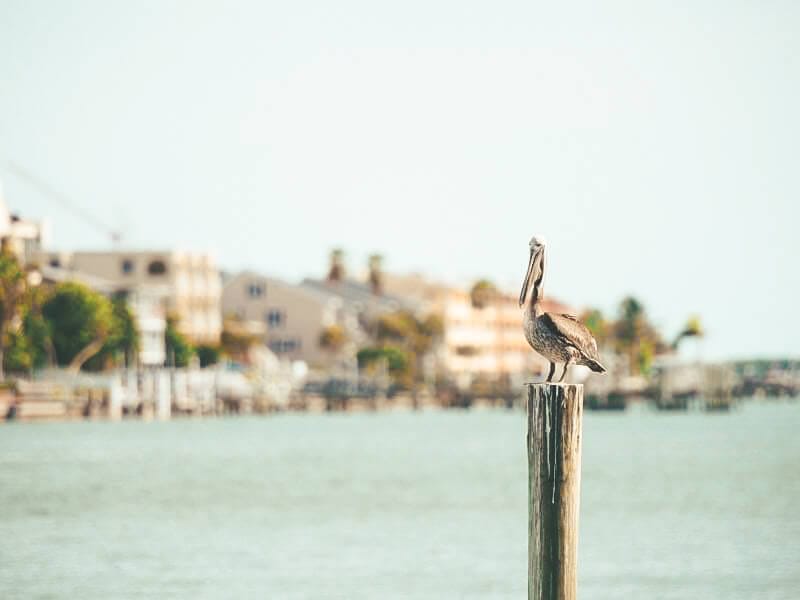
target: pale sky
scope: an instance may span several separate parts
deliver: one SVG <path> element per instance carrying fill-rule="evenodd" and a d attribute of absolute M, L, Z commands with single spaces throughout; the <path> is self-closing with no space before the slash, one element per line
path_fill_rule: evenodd
<path fill-rule="evenodd" d="M 51 221 L 55 249 L 103 249 L 110 238 L 10 172 L 8 161 L 24 166 L 125 236 L 123 246 L 211 250 L 225 269 L 248 267 L 292 280 L 324 273 L 330 247 L 345 247 L 351 271 L 362 268 L 370 251 L 382 252 L 391 271 L 417 271 L 462 284 L 484 276 L 517 292 L 526 266 L 528 239 L 536 232 L 550 241 L 545 291 L 577 307 L 592 305 L 611 311 L 628 292 L 638 296 L 670 338 L 690 313 L 700 314 L 709 335 L 688 354 L 707 358 L 800 355 L 800 243 L 797 236 L 800 193 L 800 6 L 795 2 L 588 2 L 582 3 L 433 1 L 147 2 L 1 0 L 0 5 L 0 176 L 11 211 Z"/>

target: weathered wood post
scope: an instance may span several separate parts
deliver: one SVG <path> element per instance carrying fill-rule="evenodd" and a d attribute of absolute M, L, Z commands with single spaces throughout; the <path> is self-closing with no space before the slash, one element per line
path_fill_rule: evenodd
<path fill-rule="evenodd" d="M 529 472 L 529 535 L 528 558 L 528 600 L 575 600 L 577 596 L 577 560 L 581 465 L 581 436 L 583 397 L 583 386 L 569 384 L 527 383 L 527 418 L 528 426 L 527 441 Z"/>

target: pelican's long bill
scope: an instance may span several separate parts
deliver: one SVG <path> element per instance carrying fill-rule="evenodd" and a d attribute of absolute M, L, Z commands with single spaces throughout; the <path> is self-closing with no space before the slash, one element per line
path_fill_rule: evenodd
<path fill-rule="evenodd" d="M 531 249 L 528 266 L 521 290 L 519 301 L 520 308 L 524 305 L 530 283 L 533 281 L 535 285 L 540 281 L 542 274 L 542 260 L 543 248 L 539 247 L 537 250 Z"/>

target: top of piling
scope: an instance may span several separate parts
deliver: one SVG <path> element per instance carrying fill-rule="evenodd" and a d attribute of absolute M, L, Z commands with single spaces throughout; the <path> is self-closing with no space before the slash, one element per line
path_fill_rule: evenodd
<path fill-rule="evenodd" d="M 544 387 L 549 387 L 553 386 L 562 387 L 578 387 L 582 388 L 584 384 L 580 383 L 552 382 L 525 382 L 524 384 L 525 386 Z"/>

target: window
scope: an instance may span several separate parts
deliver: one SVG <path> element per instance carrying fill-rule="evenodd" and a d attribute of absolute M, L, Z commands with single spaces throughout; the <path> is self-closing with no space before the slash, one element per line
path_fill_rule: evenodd
<path fill-rule="evenodd" d="M 259 298 L 263 296 L 265 292 L 264 286 L 260 283 L 256 282 L 251 282 L 248 286 L 248 293 L 251 298 Z"/>
<path fill-rule="evenodd" d="M 148 266 L 148 274 L 153 275 L 161 275 L 165 274 L 167 270 L 166 265 L 163 261 L 159 260 L 155 260 L 150 262 Z"/>
<path fill-rule="evenodd" d="M 275 309 L 270 309 L 265 315 L 265 320 L 270 328 L 278 328 L 283 324 L 285 320 L 285 316 L 283 312 Z"/>
<path fill-rule="evenodd" d="M 269 346 L 272 351 L 277 354 L 281 354 L 294 352 L 300 349 L 302 343 L 297 339 L 278 339 L 270 342 Z"/>
<path fill-rule="evenodd" d="M 455 355 L 467 357 L 474 356 L 480 353 L 480 349 L 475 346 L 464 345 L 455 347 Z"/>
<path fill-rule="evenodd" d="M 121 263 L 121 269 L 123 274 L 129 274 L 133 273 L 134 269 L 134 264 L 132 260 L 128 259 L 124 259 Z"/>
<path fill-rule="evenodd" d="M 60 260 L 55 258 L 49 261 L 49 265 L 54 268 L 59 268 L 61 265 Z"/>

